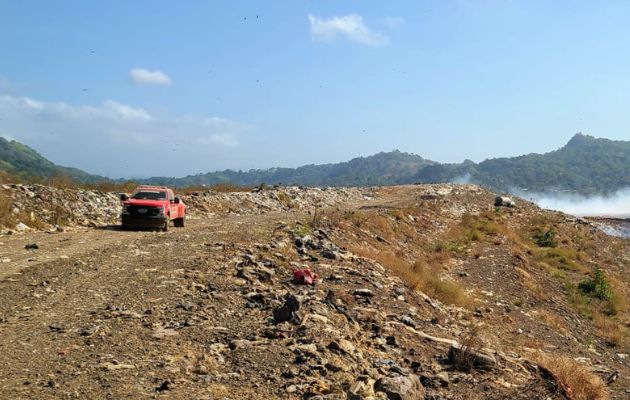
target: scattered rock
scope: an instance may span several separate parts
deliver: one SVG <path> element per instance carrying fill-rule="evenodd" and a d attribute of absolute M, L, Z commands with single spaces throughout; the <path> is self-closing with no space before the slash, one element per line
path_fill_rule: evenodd
<path fill-rule="evenodd" d="M 277 324 L 284 322 L 295 322 L 296 314 L 299 309 L 301 304 L 299 300 L 296 296 L 292 295 L 288 295 L 285 299 L 284 304 L 280 307 L 274 310 L 273 313 L 274 322 Z"/>
<path fill-rule="evenodd" d="M 450 381 L 448 372 L 444 371 L 439 373 L 435 376 L 440 385 L 445 387 L 449 385 Z"/>
<path fill-rule="evenodd" d="M 27 225 L 21 222 L 17 224 L 16 223 L 15 229 L 19 232 L 24 232 L 30 230 L 31 228 Z"/>
<path fill-rule="evenodd" d="M 156 339 L 164 339 L 165 337 L 174 336 L 178 334 L 174 329 L 160 327 L 156 329 L 152 332 L 152 337 Z"/>
<path fill-rule="evenodd" d="M 362 289 L 358 289 L 354 290 L 353 294 L 356 296 L 363 297 L 371 297 L 373 296 L 373 292 L 369 289 L 365 288 L 360 288 Z"/>
<path fill-rule="evenodd" d="M 162 392 L 167 391 L 171 389 L 171 382 L 167 380 L 165 380 L 158 386 L 155 389 L 156 392 Z"/>
<path fill-rule="evenodd" d="M 328 348 L 334 351 L 340 351 L 348 355 L 351 355 L 355 353 L 356 349 L 354 345 L 349 341 L 344 339 L 339 339 L 341 340 L 331 342 L 328 346 Z"/>
<path fill-rule="evenodd" d="M 418 377 L 414 375 L 410 375 L 408 376 L 385 377 L 380 379 L 374 384 L 375 391 L 382 392 L 386 395 L 388 400 L 416 400 L 425 398 L 425 391 Z"/>
<path fill-rule="evenodd" d="M 407 316 L 403 316 L 401 319 L 401 322 L 406 325 L 411 327 L 415 328 L 417 324 L 416 323 L 411 317 Z"/>
<path fill-rule="evenodd" d="M 105 362 L 100 365 L 100 367 L 109 371 L 113 371 L 122 370 L 134 369 L 137 368 L 134 366 L 136 365 L 111 362 Z"/>

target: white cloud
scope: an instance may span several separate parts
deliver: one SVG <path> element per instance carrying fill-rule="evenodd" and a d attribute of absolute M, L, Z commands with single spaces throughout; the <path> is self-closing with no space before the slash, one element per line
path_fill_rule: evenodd
<path fill-rule="evenodd" d="M 163 72 L 158 70 L 154 70 L 154 71 L 141 68 L 135 68 L 130 70 L 129 75 L 133 82 L 139 85 L 147 85 L 166 86 L 171 84 L 171 79 L 168 75 Z"/>
<path fill-rule="evenodd" d="M 389 38 L 385 35 L 379 32 L 373 30 L 366 26 L 361 15 L 355 14 L 351 14 L 344 16 L 337 16 L 325 19 L 309 14 L 308 16 L 312 37 L 317 40 L 332 40 L 338 36 L 342 36 L 352 41 L 362 44 L 373 46 L 385 45 L 389 42 Z"/>
<path fill-rule="evenodd" d="M 130 119 L 137 119 L 148 120 L 152 119 L 151 115 L 142 108 L 136 108 L 113 101 L 109 100 L 104 103 L 102 111 L 107 112 L 111 112 L 115 115 L 121 118 Z"/>
<path fill-rule="evenodd" d="M 194 172 L 203 172 L 234 165 L 242 155 L 241 140 L 252 131 L 252 127 L 244 123 L 216 117 L 187 115 L 173 116 L 163 112 L 153 113 L 144 109 L 109 100 L 98 106 L 82 105 L 78 106 L 60 102 L 44 102 L 25 97 L 0 96 L 0 135 L 13 138 L 32 147 L 59 164 L 81 168 L 90 172 L 118 177 L 123 176 L 181 176 Z"/>

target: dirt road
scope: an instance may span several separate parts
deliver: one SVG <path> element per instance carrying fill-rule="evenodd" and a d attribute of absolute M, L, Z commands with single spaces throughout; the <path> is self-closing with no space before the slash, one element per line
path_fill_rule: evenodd
<path fill-rule="evenodd" d="M 181 312 L 196 305 L 177 306 L 194 281 L 200 288 L 221 283 L 194 279 L 197 271 L 211 268 L 219 271 L 240 243 L 250 243 L 269 238 L 278 223 L 303 217 L 293 212 L 243 217 L 227 216 L 204 220 L 190 220 L 184 229 L 171 229 L 168 233 L 146 232 L 131 232 L 114 229 L 83 229 L 76 231 L 50 234 L 42 233 L 7 237 L 2 240 L 2 256 L 11 260 L 0 265 L 0 398 L 137 398 L 155 395 L 167 377 L 156 370 L 163 370 L 168 358 L 187 357 L 186 352 L 168 354 L 163 348 L 161 340 L 151 338 L 155 331 L 171 323 L 170 328 L 180 328 L 177 324 L 204 327 L 210 335 L 198 345 L 208 342 L 213 334 L 222 334 L 227 327 L 239 325 L 239 317 L 223 314 L 220 306 L 206 320 L 192 321 L 182 317 Z M 37 243 L 38 250 L 25 250 L 25 244 Z M 191 393 L 202 394 L 205 389 L 193 388 Z M 220 242 L 229 243 L 225 248 Z"/>

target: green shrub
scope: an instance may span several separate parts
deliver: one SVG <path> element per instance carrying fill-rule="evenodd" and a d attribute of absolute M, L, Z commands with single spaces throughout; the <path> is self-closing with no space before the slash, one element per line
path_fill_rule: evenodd
<path fill-rule="evenodd" d="M 460 254 L 466 252 L 466 246 L 458 241 L 439 241 L 434 247 L 434 251 L 439 253 L 440 252 L 447 252 L 458 253 Z"/>
<path fill-rule="evenodd" d="M 607 301 L 611 300 L 613 296 L 613 292 L 602 270 L 598 267 L 596 267 L 593 278 L 590 278 L 582 281 L 578 284 L 578 288 L 585 294 L 593 298 L 596 298 L 600 300 Z"/>
<path fill-rule="evenodd" d="M 546 231 L 539 230 L 534 234 L 533 238 L 535 243 L 540 247 L 557 247 L 557 242 L 555 238 L 557 234 L 553 229 L 550 229 Z"/>

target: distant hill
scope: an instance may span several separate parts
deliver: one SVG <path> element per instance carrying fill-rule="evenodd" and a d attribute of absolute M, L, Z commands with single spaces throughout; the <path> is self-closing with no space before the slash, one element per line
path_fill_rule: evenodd
<path fill-rule="evenodd" d="M 496 190 L 505 191 L 523 191 L 538 192 L 559 191 L 570 192 L 588 195 L 593 194 L 607 194 L 630 186 L 630 142 L 601 139 L 577 133 L 563 148 L 544 154 L 531 154 L 515 157 L 490 159 L 477 164 L 470 162 L 459 164 L 438 164 L 423 169 L 416 175 L 415 179 L 422 182 L 437 181 L 451 181 L 464 178 L 471 182 L 478 183 Z"/>
<path fill-rule="evenodd" d="M 79 169 L 60 166 L 55 164 L 42 156 L 31 148 L 14 140 L 10 141 L 4 138 L 0 137 L 0 171 L 4 172 L 16 177 L 24 179 L 34 178 L 37 179 L 53 177 L 64 176 L 79 182 L 93 182 L 106 179 L 99 176 L 89 174 Z"/>
<path fill-rule="evenodd" d="M 181 187 L 197 185 L 210 185 L 227 182 L 238 185 L 253 186 L 261 183 L 312 186 L 360 186 L 445 182 L 468 182 L 481 184 L 494 190 L 510 192 L 519 191 L 539 192 L 560 191 L 587 195 L 611 193 L 630 186 L 630 141 L 611 141 L 577 133 L 563 148 L 543 154 L 530 154 L 516 157 L 491 159 L 478 163 L 467 160 L 458 164 L 441 164 L 413 154 L 398 151 L 384 152 L 335 164 L 307 165 L 296 168 L 277 168 L 243 171 L 227 170 L 180 177 L 157 177 L 139 180 L 143 183 Z M 81 182 L 101 181 L 105 179 L 77 169 L 59 166 L 44 158 L 34 150 L 20 143 L 0 138 L 0 170 L 21 177 L 45 177 L 64 175 Z"/>
<path fill-rule="evenodd" d="M 630 141 L 614 141 L 606 139 L 600 139 L 581 134 L 576 135 L 561 149 L 540 155 L 534 154 L 508 159 L 495 159 L 482 162 L 478 167 L 479 181 L 491 187 L 507 189 L 511 187 L 527 188 L 531 191 L 543 191 L 556 188 L 562 190 L 575 191 L 588 194 L 595 193 L 606 193 L 630 186 Z"/>
<path fill-rule="evenodd" d="M 382 152 L 371 156 L 355 158 L 347 162 L 333 164 L 311 165 L 302 166 L 297 168 L 278 168 L 250 170 L 246 172 L 230 170 L 193 175 L 182 178 L 167 178 L 161 177 L 142 179 L 142 183 L 155 184 L 160 184 L 176 186 L 205 185 L 228 182 L 240 185 L 257 185 L 261 183 L 274 184 L 281 183 L 287 185 L 294 184 L 308 186 L 362 186 L 399 184 L 412 182 L 417 174 L 425 167 L 436 163 L 420 156 L 398 151 L 394 151 L 386 153 Z"/>
<path fill-rule="evenodd" d="M 237 171 L 229 170 L 188 176 L 183 178 L 151 178 L 143 181 L 147 183 L 177 186 L 206 185 L 228 182 L 240 185 L 275 184 L 297 184 L 309 186 L 349 186 L 401 184 L 421 182 L 425 183 L 462 181 L 480 184 L 499 191 L 528 191 L 532 192 L 563 191 L 589 195 L 610 193 L 620 189 L 630 187 L 630 142 L 601 139 L 577 133 L 563 148 L 544 154 L 530 154 L 517 157 L 489 159 L 478 164 L 468 160 L 458 164 L 442 164 L 425 159 L 417 155 L 395 151 L 357 158 L 350 161 L 335 164 L 309 165 L 296 168 L 275 168 L 264 170 Z"/>

